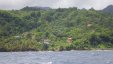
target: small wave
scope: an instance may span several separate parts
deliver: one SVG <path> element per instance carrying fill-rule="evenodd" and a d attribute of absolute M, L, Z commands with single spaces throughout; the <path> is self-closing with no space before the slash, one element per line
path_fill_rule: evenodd
<path fill-rule="evenodd" d="M 52 62 L 42 62 L 39 64 L 52 64 Z"/>
<path fill-rule="evenodd" d="M 113 51 L 113 50 L 92 50 L 95 51 Z"/>

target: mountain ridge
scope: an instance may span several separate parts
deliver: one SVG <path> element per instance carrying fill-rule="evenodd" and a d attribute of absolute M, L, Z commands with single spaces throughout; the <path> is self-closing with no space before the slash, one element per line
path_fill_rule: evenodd
<path fill-rule="evenodd" d="M 29 7 L 31 6 L 27 6 L 21 9 L 22 10 L 48 10 L 52 8 L 49 7 L 45 7 L 37 6 L 33 6 Z"/>
<path fill-rule="evenodd" d="M 102 10 L 104 12 L 113 14 L 113 5 L 110 5 L 108 6 Z"/>

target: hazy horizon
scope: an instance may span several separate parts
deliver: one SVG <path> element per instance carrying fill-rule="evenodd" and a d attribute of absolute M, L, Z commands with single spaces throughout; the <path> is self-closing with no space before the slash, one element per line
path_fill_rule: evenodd
<path fill-rule="evenodd" d="M 5 0 L 0 0 L 0 9 L 6 10 L 10 10 L 15 9 L 17 10 L 22 8 L 26 6 L 39 6 L 43 7 L 58 8 L 63 8 L 76 7 L 80 9 L 84 8 L 87 9 L 93 8 L 97 10 L 100 10 L 104 8 L 109 5 L 113 5 L 113 0 L 84 0 L 86 1 L 78 0 L 9 0 L 11 1 L 7 0 L 9 1 Z"/>

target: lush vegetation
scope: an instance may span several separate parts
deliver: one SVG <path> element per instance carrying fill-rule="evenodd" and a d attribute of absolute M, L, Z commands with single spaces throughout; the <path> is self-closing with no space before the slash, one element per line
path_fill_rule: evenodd
<path fill-rule="evenodd" d="M 31 50 L 35 51 L 44 50 L 53 50 L 57 51 L 62 50 L 70 50 L 75 49 L 73 50 L 89 49 L 94 49 L 98 48 L 100 49 L 113 48 L 113 28 L 112 30 L 113 24 L 113 15 L 111 14 L 105 13 L 92 9 L 88 10 L 84 9 L 77 9 L 76 7 L 74 8 L 68 8 L 50 9 L 45 10 L 41 9 L 28 9 L 24 8 L 20 10 L 12 10 L 10 11 L 0 10 L 0 51 L 27 51 Z M 67 42 L 67 38 L 70 37 L 73 39 L 73 40 L 71 44 Z M 44 43 L 44 40 L 48 40 L 48 43 Z"/>

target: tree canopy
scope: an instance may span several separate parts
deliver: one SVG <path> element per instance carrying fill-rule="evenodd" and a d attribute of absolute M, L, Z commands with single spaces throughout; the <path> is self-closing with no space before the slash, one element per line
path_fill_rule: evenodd
<path fill-rule="evenodd" d="M 20 10 L 12 10 L 10 11 L 0 10 L 0 51 L 17 51 L 36 50 L 45 50 L 45 46 L 47 47 L 46 50 L 62 50 L 81 49 L 86 49 L 99 48 L 103 49 L 108 48 L 112 48 L 113 46 L 113 28 L 112 30 L 113 24 L 113 15 L 92 9 L 87 10 L 85 9 L 77 9 L 76 7 L 72 8 L 68 8 L 50 9 L 45 10 L 41 9 L 42 10 L 36 9 L 31 9 L 27 7 L 24 8 Z M 70 45 L 67 41 L 68 36 L 69 37 L 71 36 L 73 40 L 71 44 Z M 43 43 L 45 39 L 48 39 L 49 44 L 46 45 Z"/>

